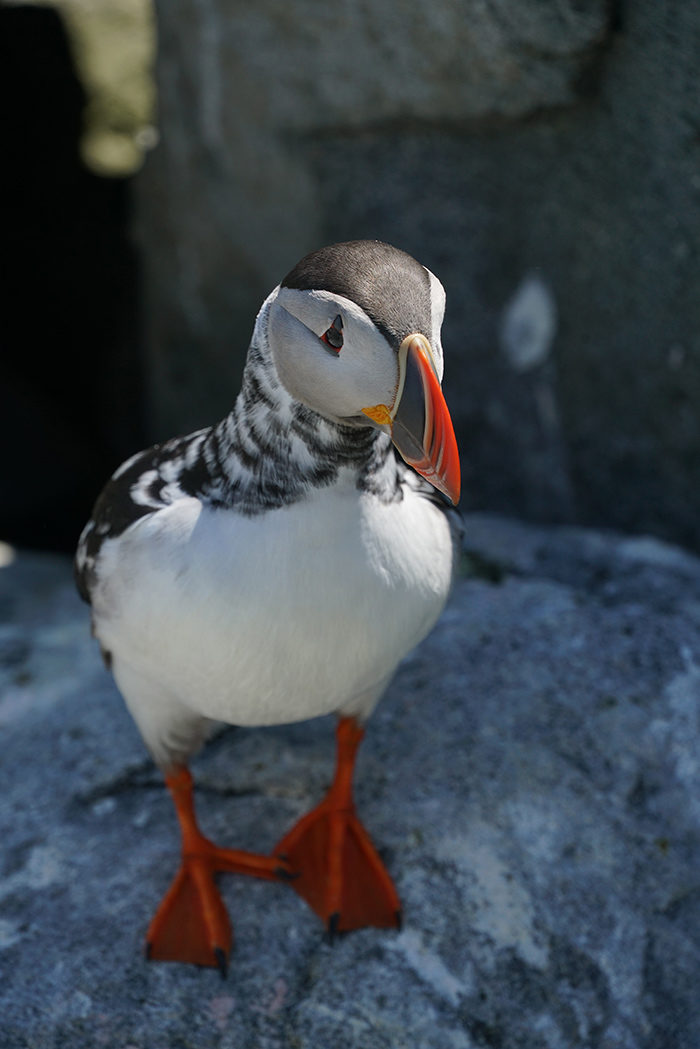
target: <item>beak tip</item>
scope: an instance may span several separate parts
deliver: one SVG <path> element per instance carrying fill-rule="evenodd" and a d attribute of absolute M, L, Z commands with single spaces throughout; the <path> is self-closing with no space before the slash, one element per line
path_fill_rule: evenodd
<path fill-rule="evenodd" d="M 459 459 L 456 459 L 456 467 L 453 463 L 451 469 L 440 475 L 435 474 L 431 475 L 424 475 L 428 481 L 444 495 L 454 506 L 458 505 L 461 494 L 461 482 L 459 466 Z"/>

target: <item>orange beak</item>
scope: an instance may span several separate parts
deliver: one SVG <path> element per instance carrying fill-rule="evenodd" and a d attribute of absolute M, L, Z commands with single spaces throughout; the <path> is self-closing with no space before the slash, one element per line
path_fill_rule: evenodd
<path fill-rule="evenodd" d="M 404 340 L 399 350 L 399 383 L 396 400 L 392 409 L 383 404 L 362 410 L 377 423 L 391 426 L 392 441 L 404 460 L 456 505 L 460 496 L 460 466 L 458 449 L 451 419 L 433 363 L 432 352 L 428 340 L 422 334 L 412 334 Z"/>

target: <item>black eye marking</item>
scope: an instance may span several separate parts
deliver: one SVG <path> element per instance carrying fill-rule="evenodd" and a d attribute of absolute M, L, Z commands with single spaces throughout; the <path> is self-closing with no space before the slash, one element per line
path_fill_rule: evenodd
<path fill-rule="evenodd" d="M 320 336 L 321 340 L 331 349 L 338 354 L 343 345 L 343 324 L 341 315 L 337 315 L 334 320 L 332 325 Z"/>

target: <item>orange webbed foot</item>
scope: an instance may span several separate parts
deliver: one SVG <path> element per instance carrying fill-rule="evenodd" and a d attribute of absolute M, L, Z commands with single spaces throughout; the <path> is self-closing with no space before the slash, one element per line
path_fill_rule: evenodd
<path fill-rule="evenodd" d="M 330 935 L 367 926 L 401 927 L 401 905 L 392 881 L 367 832 L 355 813 L 351 789 L 352 775 L 356 752 L 364 732 L 352 718 L 342 718 L 338 726 L 338 760 L 334 782 L 323 802 L 300 820 L 276 847 L 275 854 L 286 861 L 297 876 L 291 884 L 294 889 L 325 922 Z"/>
<path fill-rule="evenodd" d="M 333 810 L 324 802 L 301 820 L 277 846 L 276 853 L 287 861 L 297 876 L 291 884 L 294 889 L 325 922 L 330 935 L 367 926 L 386 927 L 399 927 L 401 922 L 401 905 L 392 881 L 369 836 L 354 812 Z"/>
<path fill-rule="evenodd" d="M 146 955 L 149 960 L 186 962 L 204 966 L 218 967 L 222 976 L 226 975 L 228 959 L 232 943 L 232 930 L 226 909 L 215 883 L 210 862 L 202 858 L 188 857 L 183 860 L 176 876 L 150 924 L 146 939 Z"/>
<path fill-rule="evenodd" d="M 186 768 L 179 768 L 165 778 L 172 795 L 182 832 L 182 862 L 177 874 L 150 924 L 146 939 L 146 955 L 149 960 L 177 961 L 218 968 L 225 977 L 232 943 L 232 929 L 225 906 L 215 883 L 215 875 L 220 872 L 240 873 L 270 880 L 289 879 L 293 877 L 288 864 L 276 857 L 263 856 L 240 850 L 219 848 L 202 835 L 196 822 L 192 793 L 192 776 Z"/>

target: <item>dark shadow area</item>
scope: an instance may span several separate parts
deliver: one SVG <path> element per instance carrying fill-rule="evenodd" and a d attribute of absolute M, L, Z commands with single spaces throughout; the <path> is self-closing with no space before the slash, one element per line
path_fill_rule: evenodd
<path fill-rule="evenodd" d="M 22 546 L 71 551 L 99 490 L 118 463 L 143 444 L 144 433 L 139 322 L 137 257 L 127 235 L 130 201 L 130 180 L 95 177 L 81 164 L 78 147 L 85 97 L 75 74 L 61 20 L 53 10 L 27 7 L 0 9 L 0 124 L 2 140 L 0 239 L 3 277 L 0 287 L 0 447 L 0 537 Z"/>

